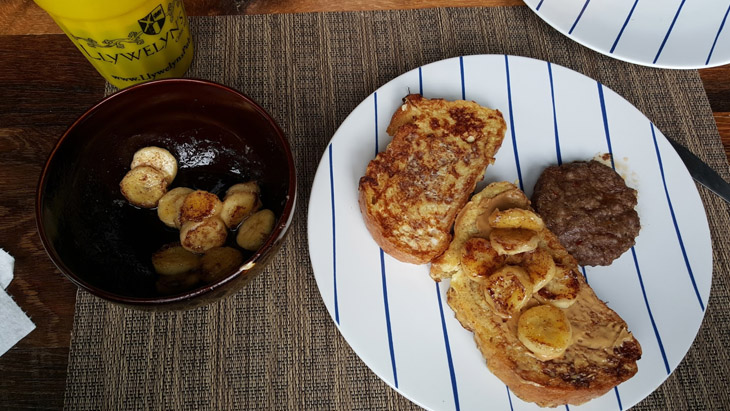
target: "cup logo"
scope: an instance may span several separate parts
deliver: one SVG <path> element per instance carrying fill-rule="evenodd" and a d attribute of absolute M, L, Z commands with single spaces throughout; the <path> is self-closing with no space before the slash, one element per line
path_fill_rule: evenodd
<path fill-rule="evenodd" d="M 145 34 L 152 35 L 158 34 L 161 32 L 166 20 L 166 15 L 161 5 L 159 5 L 151 11 L 148 15 L 138 21 L 142 30 Z"/>
<path fill-rule="evenodd" d="M 80 33 L 67 32 L 68 35 L 105 78 L 117 87 L 124 87 L 144 81 L 174 76 L 181 76 L 190 64 L 193 46 L 188 22 L 183 5 L 183 0 L 150 0 L 149 5 L 145 5 L 143 9 L 152 10 L 137 21 L 126 14 L 110 18 L 110 27 L 101 27 L 97 29 L 91 25 L 79 25 Z M 94 36 L 103 33 L 111 37 L 100 40 Z"/>

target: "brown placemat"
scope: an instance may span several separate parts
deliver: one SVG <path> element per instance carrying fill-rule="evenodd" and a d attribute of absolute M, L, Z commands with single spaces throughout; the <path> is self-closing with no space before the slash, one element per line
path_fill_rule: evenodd
<path fill-rule="evenodd" d="M 322 153 L 338 125 L 358 103 L 385 82 L 419 65 L 458 55 L 490 53 L 530 56 L 567 66 L 604 83 L 643 111 L 665 134 L 683 142 L 727 178 L 730 174 L 703 86 L 697 72 L 650 69 L 607 58 L 568 40 L 533 15 L 526 7 L 459 9 L 191 18 L 196 44 L 196 59 L 188 75 L 225 83 L 253 97 L 279 122 L 292 144 L 298 172 L 298 209 L 287 240 L 273 264 L 247 288 L 224 301 L 192 311 L 164 313 L 138 312 L 109 304 L 82 291 L 78 293 L 67 380 L 65 406 L 70 409 L 367 409 L 418 408 L 378 379 L 351 350 L 328 315 L 317 290 L 307 251 L 306 218 L 310 187 Z M 730 344 L 730 307 L 728 277 L 730 270 L 730 206 L 700 188 L 708 213 L 714 244 L 714 280 L 704 324 L 687 357 L 660 388 L 635 408 L 640 409 L 719 409 L 730 403 L 730 361 L 727 348 Z"/>

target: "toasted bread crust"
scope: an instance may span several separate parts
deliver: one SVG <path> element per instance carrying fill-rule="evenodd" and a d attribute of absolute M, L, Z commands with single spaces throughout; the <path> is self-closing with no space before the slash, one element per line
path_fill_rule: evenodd
<path fill-rule="evenodd" d="M 451 239 L 451 227 L 458 212 L 464 205 L 500 146 L 506 129 L 506 124 L 500 112 L 482 107 L 473 102 L 463 101 L 450 102 L 440 99 L 426 99 L 419 95 L 408 95 L 403 104 L 394 114 L 388 129 L 393 136 L 392 142 L 368 164 L 365 174 L 359 181 L 359 204 L 366 226 L 376 242 L 385 252 L 402 261 L 417 264 L 430 262 L 447 248 Z"/>
<path fill-rule="evenodd" d="M 447 301 L 464 328 L 473 332 L 478 347 L 487 361 L 488 368 L 507 385 L 514 394 L 524 400 L 551 407 L 566 404 L 579 405 L 604 394 L 615 386 L 632 377 L 637 371 L 636 361 L 641 357 L 641 347 L 628 330 L 626 323 L 613 311 L 597 297 L 578 270 L 576 261 L 562 246 L 556 236 L 546 229 L 540 232 L 540 247 L 550 253 L 556 264 L 568 268 L 578 286 L 576 301 L 564 310 L 573 327 L 573 340 L 563 355 L 552 360 L 544 361 L 540 360 L 518 340 L 516 326 L 520 311 L 507 320 L 496 315 L 484 299 L 484 290 L 480 280 L 466 274 L 457 266 L 451 274 L 450 288 L 447 293 Z M 491 185 L 475 196 L 477 204 L 473 199 L 464 210 L 474 209 L 483 200 L 505 192 L 505 183 L 497 183 L 497 186 Z M 472 217 L 469 221 L 457 221 L 455 237 L 462 238 L 461 229 L 475 225 Z M 521 312 L 541 303 L 533 297 Z M 468 216 L 480 216 L 477 212 L 472 211 Z M 521 193 L 516 187 L 512 186 L 516 192 Z"/>

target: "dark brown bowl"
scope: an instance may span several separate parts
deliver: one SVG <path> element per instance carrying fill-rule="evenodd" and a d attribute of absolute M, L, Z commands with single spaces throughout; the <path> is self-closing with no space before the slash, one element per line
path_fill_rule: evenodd
<path fill-rule="evenodd" d="M 70 280 L 93 294 L 113 302 L 143 309 L 167 309 L 188 308 L 208 303 L 237 291 L 255 277 L 278 250 L 290 224 L 296 201 L 295 169 L 290 147 L 283 133 L 270 116 L 254 101 L 233 89 L 207 81 L 188 79 L 170 79 L 145 83 L 125 89 L 103 100 L 84 113 L 62 136 L 48 158 L 39 181 L 36 203 L 36 221 L 42 242 L 52 261 Z M 230 185 L 254 179 L 259 182 L 263 204 L 278 216 L 275 228 L 262 247 L 255 252 L 244 252 L 244 264 L 222 280 L 175 295 L 160 295 L 155 288 L 156 275 L 151 262 L 151 255 L 163 245 L 180 240 L 178 230 L 167 227 L 158 219 L 156 210 L 142 209 L 130 205 L 120 193 L 119 183 L 129 168 L 133 154 L 140 148 L 152 145 L 167 148 L 178 160 L 178 175 L 168 189 L 181 186 L 209 191 L 221 197 Z M 228 243 L 235 245 L 235 233 L 229 233 Z"/>

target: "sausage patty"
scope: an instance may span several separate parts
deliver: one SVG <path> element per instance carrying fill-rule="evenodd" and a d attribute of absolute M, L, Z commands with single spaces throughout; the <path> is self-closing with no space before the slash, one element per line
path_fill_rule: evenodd
<path fill-rule="evenodd" d="M 612 169 L 595 160 L 588 162 L 576 162 L 549 167 L 543 171 L 536 184 L 532 200 L 534 207 L 544 220 L 548 228 L 557 235 L 564 246 L 578 261 L 579 265 L 608 265 L 635 244 L 635 239 L 640 229 L 639 217 L 634 208 L 637 203 L 636 191 L 626 186 L 624 180 Z"/>

